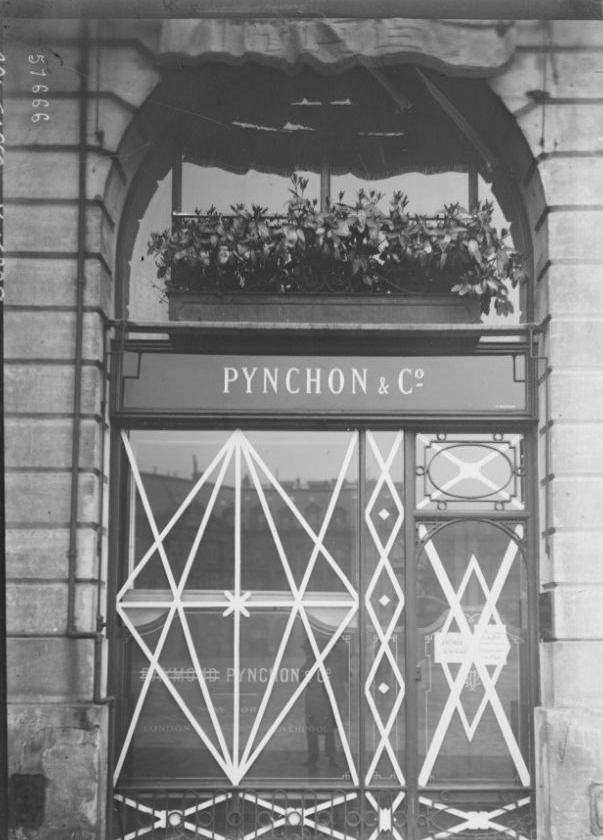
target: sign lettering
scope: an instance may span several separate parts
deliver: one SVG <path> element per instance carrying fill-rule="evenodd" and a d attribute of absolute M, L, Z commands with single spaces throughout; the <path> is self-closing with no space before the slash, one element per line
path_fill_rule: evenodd
<path fill-rule="evenodd" d="M 195 412 L 288 413 L 339 413 L 470 412 L 520 413 L 526 410 L 525 358 L 521 353 L 461 356 L 383 357 L 254 356 L 250 357 L 143 352 L 140 357 L 134 352 L 124 355 L 123 408 Z"/>

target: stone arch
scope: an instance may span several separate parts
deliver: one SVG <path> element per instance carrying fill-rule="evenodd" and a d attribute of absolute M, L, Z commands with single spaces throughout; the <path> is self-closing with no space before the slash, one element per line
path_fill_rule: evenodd
<path fill-rule="evenodd" d="M 457 125 L 476 151 L 479 173 L 488 181 L 507 218 L 512 219 L 514 240 L 524 257 L 533 277 L 537 277 L 546 263 L 546 204 L 538 167 L 520 128 L 501 100 L 484 79 L 445 75 L 422 67 L 421 72 L 436 100 Z M 178 70 L 168 71 L 135 115 L 124 134 L 107 179 L 105 197 L 114 209 L 114 218 L 119 219 L 116 247 L 116 318 L 125 318 L 128 291 L 129 261 L 141 220 L 159 182 L 170 171 L 178 149 L 178 133 L 182 122 L 177 116 L 166 121 L 166 113 L 187 112 L 179 86 Z M 534 318 L 533 294 L 529 291 L 524 306 L 527 321 Z"/>

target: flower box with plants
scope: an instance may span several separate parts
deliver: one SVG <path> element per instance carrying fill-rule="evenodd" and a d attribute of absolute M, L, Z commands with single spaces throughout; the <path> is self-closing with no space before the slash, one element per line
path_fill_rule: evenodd
<path fill-rule="evenodd" d="M 251 302 L 256 312 L 276 304 L 277 320 L 304 317 L 298 307 L 296 316 L 290 316 L 290 304 L 302 305 L 311 318 L 330 317 L 329 304 L 341 312 L 343 304 L 363 305 L 362 322 L 369 299 L 395 320 L 406 307 L 412 310 L 411 319 L 417 319 L 416 303 L 457 305 L 458 314 L 450 320 L 467 320 L 465 302 L 473 300 L 475 312 L 490 312 L 491 305 L 502 316 L 514 311 L 508 292 L 526 277 L 518 254 L 506 243 L 507 231 L 498 232 L 492 224 L 493 204 L 484 201 L 471 213 L 454 204 L 432 216 L 412 215 L 407 210 L 408 199 L 402 192 L 394 193 L 387 213 L 380 208 L 381 193 L 361 190 L 354 205 L 344 203 L 342 194 L 324 210 L 305 195 L 307 180 L 293 174 L 290 198 L 283 216 L 272 216 L 261 206 L 233 205 L 230 214 L 222 214 L 212 207 L 205 214 L 176 214 L 172 229 L 152 234 L 147 251 L 156 258 L 157 272 L 176 318 L 205 319 L 207 313 L 227 315 L 225 308 Z"/>

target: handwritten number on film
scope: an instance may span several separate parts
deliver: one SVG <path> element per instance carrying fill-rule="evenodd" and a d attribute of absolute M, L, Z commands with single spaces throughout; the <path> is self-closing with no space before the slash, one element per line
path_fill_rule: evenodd
<path fill-rule="evenodd" d="M 40 121 L 46 121 L 50 120 L 50 115 L 45 111 L 37 110 L 42 108 L 46 109 L 49 108 L 49 100 L 42 98 L 34 98 L 31 103 L 36 112 L 31 115 L 32 122 L 37 123 Z M 30 75 L 44 77 L 48 75 L 45 66 L 46 59 L 44 55 L 40 54 L 30 54 L 27 61 L 37 69 L 30 69 Z M 32 84 L 32 94 L 48 93 L 49 89 L 47 85 L 39 83 Z"/>

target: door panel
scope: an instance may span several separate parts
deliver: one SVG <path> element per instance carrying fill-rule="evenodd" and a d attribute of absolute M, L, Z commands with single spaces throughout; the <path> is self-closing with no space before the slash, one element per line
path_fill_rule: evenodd
<path fill-rule="evenodd" d="M 529 785 L 530 779 L 524 747 L 527 721 L 521 719 L 522 687 L 529 675 L 520 673 L 526 662 L 523 651 L 527 644 L 527 628 L 520 608 L 522 593 L 526 590 L 525 567 L 522 551 L 524 526 L 519 523 L 500 525 L 484 521 L 464 520 L 437 525 L 422 523 L 417 527 L 420 547 L 417 568 L 417 651 L 421 672 L 419 688 L 419 785 L 459 783 L 467 784 L 498 783 Z"/>

